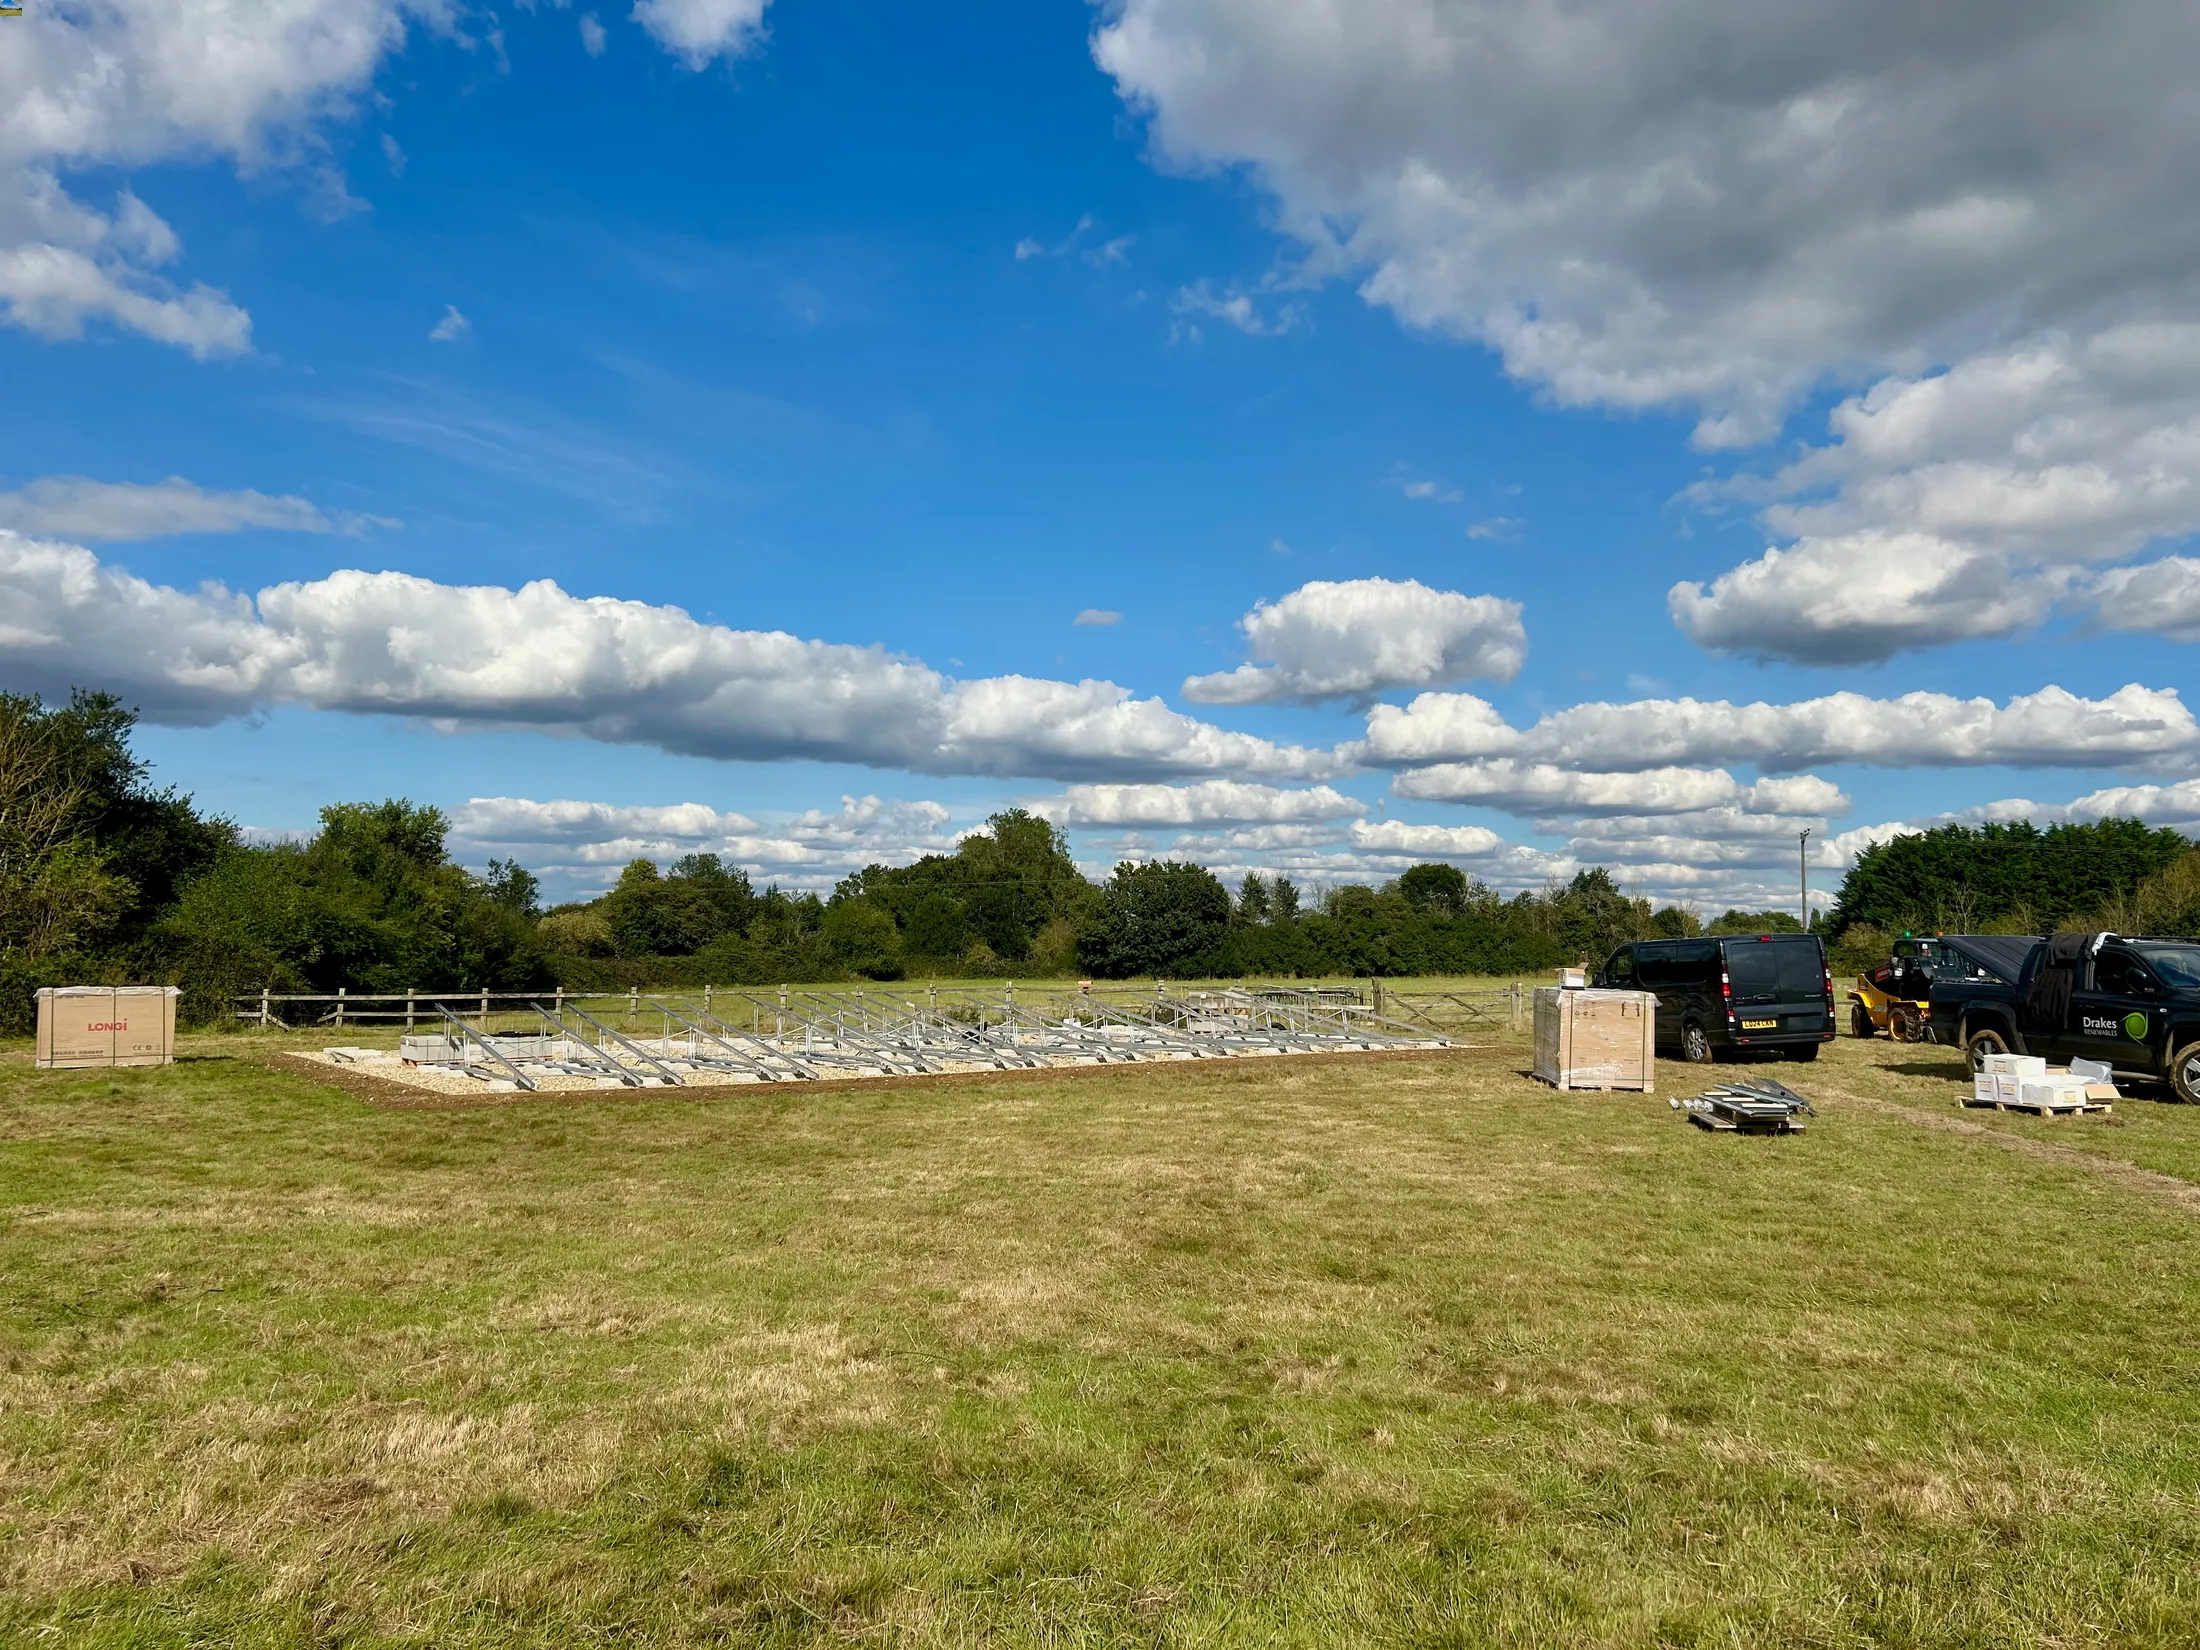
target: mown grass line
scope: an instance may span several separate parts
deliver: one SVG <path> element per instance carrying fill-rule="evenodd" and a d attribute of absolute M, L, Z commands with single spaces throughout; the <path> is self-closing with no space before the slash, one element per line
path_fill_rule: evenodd
<path fill-rule="evenodd" d="M 1834 1101 L 1802 1138 L 1742 1141 L 1687 1129 L 1658 1097 L 1549 1094 L 1503 1049 L 1448 1060 L 1230 1066 L 986 1084 L 884 1084 L 440 1112 L 385 1111 L 242 1057 L 96 1076 L 0 1067 L 0 1638 L 79 1644 L 1338 1644 L 2178 1645 L 2200 1640 L 2199 1220 L 2093 1173 Z M 1945 1108 L 1946 1077 L 1897 1070 L 1917 1054 L 1843 1043 L 1797 1083 Z M 2147 1126 L 2200 1135 L 2200 1115 L 2160 1107 Z"/>

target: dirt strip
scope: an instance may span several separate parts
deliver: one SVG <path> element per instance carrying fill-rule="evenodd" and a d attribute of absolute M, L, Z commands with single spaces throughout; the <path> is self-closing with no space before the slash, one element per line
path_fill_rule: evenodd
<path fill-rule="evenodd" d="M 335 1066 L 284 1052 L 263 1055 L 270 1067 L 337 1089 L 379 1109 L 440 1111 L 514 1105 L 621 1103 L 647 1099 L 783 1096 L 942 1083 L 995 1084 L 1054 1078 L 1101 1078 L 1128 1073 L 1195 1076 L 1276 1067 L 1288 1069 L 1353 1062 L 1430 1061 L 1489 1051 L 1455 1043 L 1447 1048 L 1386 1050 L 1057 1066 L 1037 1068 L 754 1083 L 683 1084 L 679 1086 L 538 1092 L 508 1090 L 456 1095 L 435 1093 L 346 1066 Z"/>
<path fill-rule="evenodd" d="M 1897 1117 L 1914 1125 L 1944 1133 L 1987 1140 L 2007 1150 L 2061 1166 L 2088 1171 L 2132 1191 L 2168 1199 L 2193 1214 L 2200 1215 L 2200 1185 L 2133 1164 L 1976 1123 L 1960 1117 L 1931 1112 L 1830 1087 L 1817 1086 L 1818 1095 L 1865 1110 Z"/>

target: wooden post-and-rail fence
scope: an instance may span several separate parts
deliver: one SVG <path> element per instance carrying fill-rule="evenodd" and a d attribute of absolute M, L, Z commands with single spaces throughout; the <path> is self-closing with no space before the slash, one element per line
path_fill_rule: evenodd
<path fill-rule="evenodd" d="M 791 1010 L 805 997 L 805 987 L 718 987 L 590 992 L 558 988 L 503 993 L 483 989 L 390 993 L 275 993 L 267 989 L 236 998 L 235 1018 L 268 1029 L 290 1024 L 290 1007 L 306 1005 L 304 1024 L 344 1025 L 398 1020 L 411 1033 L 423 1015 L 434 1024 L 440 1008 L 481 1021 L 498 1012 L 525 1013 L 537 1002 L 562 1014 L 568 1003 L 619 1004 L 629 1027 L 638 1025 L 643 997 L 700 1000 L 706 1016 L 746 1011 L 754 1030 L 785 1034 Z M 1489 988 L 1416 990 L 1409 983 L 1377 978 L 1362 987 L 1308 986 L 1303 995 L 1437 1033 L 1522 1031 L 1531 990 L 1519 981 Z M 1042 1012 L 1056 994 L 1066 1000 L 1114 996 L 1158 1003 L 1180 998 L 1210 1001 L 1249 994 L 1257 997 L 1300 996 L 1302 989 L 1286 985 L 1191 984 L 1157 981 L 1151 985 L 1026 984 L 1026 994 Z M 1015 1011 L 1017 984 L 1005 981 L 993 988 L 891 982 L 813 988 L 821 993 L 852 993 L 860 1011 L 866 990 L 890 1002 L 924 1001 L 934 1015 L 958 1002 L 984 1016 L 987 1004 Z"/>

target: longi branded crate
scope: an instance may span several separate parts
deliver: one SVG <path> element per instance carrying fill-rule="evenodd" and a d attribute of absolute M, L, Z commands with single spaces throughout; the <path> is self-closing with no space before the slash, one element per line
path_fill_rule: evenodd
<path fill-rule="evenodd" d="M 173 1062 L 178 987 L 44 987 L 37 992 L 36 1066 L 44 1069 L 162 1065 Z"/>
<path fill-rule="evenodd" d="M 1606 989 L 1538 988 L 1534 998 L 1535 1077 L 1560 1089 L 1626 1089 L 1654 1092 L 1654 1041 L 1656 997 L 1648 993 Z"/>

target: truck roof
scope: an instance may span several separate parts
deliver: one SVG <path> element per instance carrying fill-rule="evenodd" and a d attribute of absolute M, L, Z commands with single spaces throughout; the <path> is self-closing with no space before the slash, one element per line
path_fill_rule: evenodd
<path fill-rule="evenodd" d="M 2043 941 L 2034 936 L 1981 935 L 1942 935 L 1939 940 L 1953 950 L 2012 984 L 2018 983 L 2032 953 Z"/>

